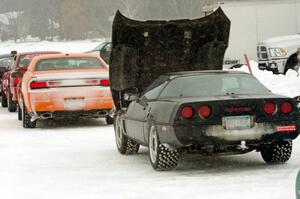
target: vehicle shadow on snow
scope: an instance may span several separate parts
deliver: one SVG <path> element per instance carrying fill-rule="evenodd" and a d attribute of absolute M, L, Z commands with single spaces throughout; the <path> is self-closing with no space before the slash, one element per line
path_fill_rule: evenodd
<path fill-rule="evenodd" d="M 44 129 L 50 129 L 69 128 L 74 128 L 91 127 L 108 126 L 105 121 L 104 119 L 84 118 L 74 119 L 71 118 L 67 119 L 55 119 L 43 120 L 39 120 L 37 123 L 37 128 Z"/>

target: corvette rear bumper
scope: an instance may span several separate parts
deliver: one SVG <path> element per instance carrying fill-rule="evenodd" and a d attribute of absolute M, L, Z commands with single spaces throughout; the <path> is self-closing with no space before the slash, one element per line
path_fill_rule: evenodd
<path fill-rule="evenodd" d="M 196 146 L 219 145 L 227 145 L 238 144 L 242 141 L 246 141 L 247 143 L 258 144 L 270 142 L 280 139 L 295 139 L 299 134 L 300 125 L 293 122 L 282 122 L 277 124 L 269 123 L 255 123 L 254 127 L 248 129 L 232 130 L 228 130 L 224 129 L 221 125 L 211 125 L 207 126 L 201 125 L 157 125 L 157 130 L 159 134 L 160 142 L 168 144 L 176 148 L 188 146 Z"/>

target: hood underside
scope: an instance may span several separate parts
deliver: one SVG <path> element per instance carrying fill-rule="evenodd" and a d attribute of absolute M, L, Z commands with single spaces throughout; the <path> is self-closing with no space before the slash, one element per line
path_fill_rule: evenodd
<path fill-rule="evenodd" d="M 208 70 L 222 70 L 223 60 L 226 49 L 228 45 L 230 26 L 230 21 L 220 7 L 212 14 L 202 18 L 190 20 L 189 19 L 166 21 L 137 21 L 129 19 L 124 16 L 118 11 L 114 19 L 112 31 L 112 52 L 110 60 L 110 72 L 111 88 L 113 92 L 125 92 L 128 90 L 136 90 L 140 93 L 155 79 L 160 75 L 165 73 L 181 71 Z"/>

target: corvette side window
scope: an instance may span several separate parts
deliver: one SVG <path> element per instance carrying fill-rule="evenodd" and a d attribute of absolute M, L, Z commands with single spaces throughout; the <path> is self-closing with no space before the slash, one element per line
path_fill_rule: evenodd
<path fill-rule="evenodd" d="M 152 83 L 144 92 L 142 96 L 146 97 L 146 99 L 156 99 L 161 91 L 164 87 L 166 85 L 167 81 L 168 78 L 166 77 L 160 77 Z"/>

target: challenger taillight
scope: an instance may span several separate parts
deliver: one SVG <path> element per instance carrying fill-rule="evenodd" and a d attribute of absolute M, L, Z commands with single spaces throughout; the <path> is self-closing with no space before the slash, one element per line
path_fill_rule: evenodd
<path fill-rule="evenodd" d="M 34 81 L 30 83 L 30 88 L 33 89 L 40 89 L 47 88 L 47 82 L 45 81 Z"/>
<path fill-rule="evenodd" d="M 211 107 L 207 105 L 204 105 L 200 107 L 198 111 L 199 116 L 205 119 L 209 117 L 210 116 L 212 112 Z"/>
<path fill-rule="evenodd" d="M 194 110 L 193 107 L 189 106 L 184 106 L 181 110 L 181 114 L 182 118 L 186 119 L 190 119 L 192 118 L 194 114 Z"/>
<path fill-rule="evenodd" d="M 19 78 L 15 78 L 14 81 L 14 86 L 15 88 L 18 84 L 20 80 Z"/>
<path fill-rule="evenodd" d="M 268 102 L 266 103 L 265 103 L 263 108 L 265 113 L 269 115 L 272 115 L 276 113 L 277 109 L 277 107 L 275 103 L 273 102 Z"/>
<path fill-rule="evenodd" d="M 101 79 L 100 81 L 100 85 L 103 86 L 110 86 L 110 80 L 108 79 Z"/>
<path fill-rule="evenodd" d="M 292 112 L 293 106 L 290 102 L 286 102 L 282 103 L 280 107 L 281 111 L 282 112 L 286 114 L 288 114 Z"/>

